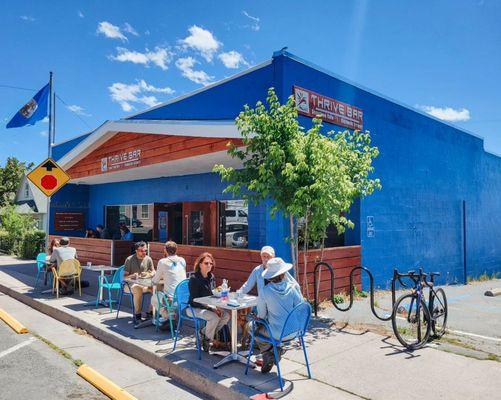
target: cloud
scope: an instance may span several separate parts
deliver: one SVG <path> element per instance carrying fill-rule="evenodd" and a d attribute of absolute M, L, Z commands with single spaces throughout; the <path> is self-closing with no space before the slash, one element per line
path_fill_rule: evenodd
<path fill-rule="evenodd" d="M 174 90 L 169 87 L 160 88 L 147 84 L 144 80 L 140 80 L 133 84 L 128 84 L 117 82 L 108 87 L 112 100 L 120 105 L 123 111 L 129 112 L 135 108 L 131 103 L 143 104 L 151 107 L 159 103 L 156 97 L 146 94 L 153 93 L 161 93 L 170 95 L 174 93 Z"/>
<path fill-rule="evenodd" d="M 193 57 L 188 57 L 184 58 L 179 58 L 176 62 L 176 67 L 181 71 L 183 76 L 192 81 L 199 84 L 207 85 L 212 81 L 214 77 L 209 75 L 205 71 L 199 70 L 193 70 L 193 68 L 197 62 Z"/>
<path fill-rule="evenodd" d="M 87 113 L 86 113 L 84 108 L 80 106 L 76 105 L 70 105 L 66 107 L 68 108 L 67 109 L 76 114 L 81 116 L 85 116 L 89 117 L 92 115 Z"/>
<path fill-rule="evenodd" d="M 136 51 L 132 51 L 121 47 L 117 47 L 117 55 L 113 56 L 110 56 L 110 59 L 117 61 L 124 62 L 131 62 L 135 64 L 142 64 L 147 66 L 151 63 L 157 66 L 163 70 L 167 70 L 173 54 L 167 49 L 162 47 L 155 47 L 154 51 L 150 51 L 146 48 L 144 53 Z"/>
<path fill-rule="evenodd" d="M 34 20 L 36 19 L 31 16 L 23 15 L 19 17 L 21 18 L 21 19 L 25 21 L 31 22 L 36 21 Z"/>
<path fill-rule="evenodd" d="M 40 121 L 43 123 L 49 123 L 49 117 L 47 116 L 45 117 Z"/>
<path fill-rule="evenodd" d="M 452 122 L 467 121 L 470 119 L 470 111 L 465 108 L 460 109 L 456 109 L 449 107 L 438 107 L 423 105 L 417 105 L 417 108 L 441 120 Z"/>
<path fill-rule="evenodd" d="M 78 15 L 80 18 L 84 18 L 85 16 L 81 10 L 78 11 Z"/>
<path fill-rule="evenodd" d="M 242 14 L 249 18 L 252 22 L 252 24 L 250 25 L 246 25 L 243 27 L 248 27 L 253 30 L 255 31 L 259 31 L 260 29 L 260 24 L 259 26 L 260 18 L 256 17 L 253 16 L 249 14 L 244 10 L 243 12 L 242 10 Z"/>
<path fill-rule="evenodd" d="M 44 130 L 40 132 L 40 135 L 43 137 L 48 137 L 48 131 L 46 130 Z"/>
<path fill-rule="evenodd" d="M 131 34 L 135 36 L 139 36 L 138 32 L 128 23 L 126 22 L 124 25 L 124 31 Z"/>
<path fill-rule="evenodd" d="M 217 56 L 222 62 L 225 66 L 227 68 L 235 69 L 238 68 L 242 65 L 248 65 L 247 61 L 244 58 L 239 52 L 235 51 L 228 51 L 230 52 L 221 53 Z"/>
<path fill-rule="evenodd" d="M 102 34 L 109 38 L 114 39 L 119 39 L 123 41 L 128 41 L 127 37 L 122 33 L 119 27 L 110 23 L 106 21 L 103 21 L 98 24 L 97 32 L 98 34 Z"/>
<path fill-rule="evenodd" d="M 222 44 L 215 38 L 211 32 L 195 25 L 193 25 L 189 30 L 190 35 L 184 39 L 180 41 L 184 48 L 190 48 L 195 50 L 199 52 L 204 59 L 209 62 L 212 61 L 213 55 L 218 51 Z"/>

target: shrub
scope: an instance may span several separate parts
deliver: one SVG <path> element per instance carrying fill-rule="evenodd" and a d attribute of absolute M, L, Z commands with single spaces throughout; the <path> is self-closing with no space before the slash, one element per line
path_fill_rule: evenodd
<path fill-rule="evenodd" d="M 45 231 L 35 230 L 37 231 L 27 233 L 23 239 L 20 243 L 20 251 L 16 254 L 24 258 L 28 259 L 32 259 L 36 258 L 36 256 L 43 248 L 45 240 Z"/>

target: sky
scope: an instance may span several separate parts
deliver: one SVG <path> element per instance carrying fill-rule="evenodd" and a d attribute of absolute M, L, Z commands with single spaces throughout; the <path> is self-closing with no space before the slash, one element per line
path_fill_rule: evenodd
<path fill-rule="evenodd" d="M 15 1 L 3 0 L 0 4 L 0 163 L 4 164 L 7 157 L 14 156 L 23 161 L 40 162 L 47 156 L 47 121 L 41 121 L 31 127 L 5 129 L 6 122 L 48 81 L 49 71 L 53 71 L 56 95 L 56 143 L 76 136 L 95 128 L 105 121 L 122 118 L 234 74 L 271 58 L 273 52 L 286 46 L 291 53 L 406 105 L 417 108 L 484 138 L 485 150 L 501 155 L 501 2 L 496 0 L 348 1 L 337 0 L 309 2 L 291 0 L 259 1 L 90 1 Z"/>

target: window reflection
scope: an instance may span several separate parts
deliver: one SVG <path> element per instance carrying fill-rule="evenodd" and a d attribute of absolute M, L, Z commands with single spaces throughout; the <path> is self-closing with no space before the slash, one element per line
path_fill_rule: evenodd
<path fill-rule="evenodd" d="M 119 228 L 121 224 L 126 225 L 133 235 L 133 241 L 139 241 L 141 240 L 152 241 L 153 226 L 153 204 L 141 204 L 139 205 L 128 205 L 106 206 L 106 211 L 105 224 L 113 239 L 120 239 L 120 232 Z"/>
<path fill-rule="evenodd" d="M 220 219 L 219 230 L 220 234 L 219 239 L 219 245 L 224 247 L 243 248 L 248 248 L 248 207 L 243 200 L 229 200 L 220 202 L 220 210 L 219 215 Z"/>

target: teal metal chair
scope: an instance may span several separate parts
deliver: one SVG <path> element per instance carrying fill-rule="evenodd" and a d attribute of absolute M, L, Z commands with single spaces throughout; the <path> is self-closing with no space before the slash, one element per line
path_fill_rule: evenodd
<path fill-rule="evenodd" d="M 161 321 L 161 312 L 160 314 L 161 309 L 165 309 L 168 315 L 169 325 L 170 325 L 171 339 L 174 339 L 174 326 L 173 322 L 176 316 L 177 308 L 177 300 L 175 296 L 171 299 L 162 291 L 156 291 L 157 303 L 158 304 L 155 315 L 155 321 L 156 331 L 158 331 Z"/>
<path fill-rule="evenodd" d="M 122 284 L 124 280 L 124 274 L 125 266 L 121 266 L 121 267 L 117 269 L 114 273 L 112 277 L 111 282 L 109 281 L 107 276 L 104 276 L 102 281 L 100 275 L 98 278 L 98 291 L 96 299 L 96 308 L 98 307 L 100 302 L 99 293 L 101 290 L 108 289 L 108 301 L 110 309 L 110 312 L 113 312 L 113 301 L 119 301 L 119 297 L 115 300 L 112 299 L 112 290 L 116 290 L 120 297 L 120 292 L 122 289 Z"/>
<path fill-rule="evenodd" d="M 51 274 L 50 269 L 48 272 L 46 269 L 47 264 L 46 261 L 46 257 L 47 257 L 46 253 L 39 253 L 36 258 L 37 273 L 35 282 L 34 286 L 34 290 L 35 292 L 37 286 L 40 275 L 41 274 Z"/>

